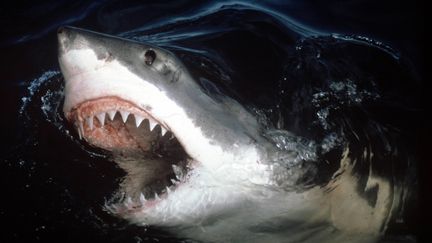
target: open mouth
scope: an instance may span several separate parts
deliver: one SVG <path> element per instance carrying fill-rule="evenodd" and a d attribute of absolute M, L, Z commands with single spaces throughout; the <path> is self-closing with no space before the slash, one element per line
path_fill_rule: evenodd
<path fill-rule="evenodd" d="M 117 165 L 125 171 L 126 175 L 121 184 L 119 190 L 106 208 L 116 214 L 127 214 L 144 208 L 153 206 L 166 197 L 187 179 L 187 175 L 190 170 L 190 159 L 181 145 L 165 123 L 154 118 L 151 114 L 151 108 L 144 110 L 129 101 L 116 97 L 102 97 L 80 103 L 70 111 L 66 113 L 66 117 L 75 127 L 80 138 L 85 140 L 91 145 L 105 150 L 112 154 Z"/>

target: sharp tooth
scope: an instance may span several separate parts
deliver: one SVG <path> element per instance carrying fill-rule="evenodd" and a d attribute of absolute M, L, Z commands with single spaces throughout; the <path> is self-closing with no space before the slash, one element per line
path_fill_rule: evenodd
<path fill-rule="evenodd" d="M 131 112 L 125 111 L 119 111 L 121 115 L 123 122 L 126 123 L 128 117 L 130 113 Z"/>
<path fill-rule="evenodd" d="M 167 131 L 164 127 L 160 126 L 161 128 L 161 135 L 164 136 L 165 135 Z"/>
<path fill-rule="evenodd" d="M 107 112 L 109 117 L 111 121 L 113 121 L 115 116 L 116 112 L 115 110 L 111 110 Z"/>
<path fill-rule="evenodd" d="M 80 141 L 82 138 L 81 131 L 82 130 L 78 129 L 78 133 Z"/>
<path fill-rule="evenodd" d="M 172 191 L 171 190 L 167 185 L 166 190 L 167 194 L 171 193 Z"/>
<path fill-rule="evenodd" d="M 155 127 L 157 124 L 158 123 L 151 119 L 147 119 L 149 120 L 149 127 L 151 132 Z"/>
<path fill-rule="evenodd" d="M 106 113 L 104 112 L 97 114 L 96 116 L 99 121 L 101 125 L 102 128 L 104 125 Z"/>
<path fill-rule="evenodd" d="M 144 117 L 142 117 L 138 115 L 134 114 L 136 126 L 138 128 L 143 120 L 144 120 Z"/>
<path fill-rule="evenodd" d="M 123 204 L 127 207 L 131 207 L 133 204 L 132 200 L 130 196 L 128 196 L 126 200 Z"/>
<path fill-rule="evenodd" d="M 82 136 L 84 137 L 84 132 L 83 123 L 81 122 L 79 122 L 79 128 L 81 132 L 80 131 L 81 135 Z"/>
<path fill-rule="evenodd" d="M 79 139 L 82 139 L 81 128 L 80 130 L 79 122 L 77 122 L 76 121 L 75 126 L 77 128 L 78 136 L 79 134 Z"/>
<path fill-rule="evenodd" d="M 175 179 L 170 179 L 173 184 L 177 184 L 179 182 L 175 180 L 173 180 Z"/>
<path fill-rule="evenodd" d="M 180 176 L 182 173 L 181 168 L 178 166 L 174 164 L 172 166 L 174 172 L 176 176 Z"/>
<path fill-rule="evenodd" d="M 180 181 L 183 180 L 184 176 L 184 175 L 183 171 L 181 167 L 173 164 L 172 167 L 176 177 L 176 179 Z"/>
<path fill-rule="evenodd" d="M 145 198 L 145 197 L 143 193 L 140 193 L 140 195 L 139 199 L 142 205 L 143 204 L 147 201 Z"/>
<path fill-rule="evenodd" d="M 160 200 L 160 198 L 156 192 L 155 191 L 155 196 L 153 197 L 157 200 Z"/>
<path fill-rule="evenodd" d="M 91 131 L 92 129 L 93 131 L 93 116 L 91 116 L 87 118 L 86 117 L 86 121 Z"/>

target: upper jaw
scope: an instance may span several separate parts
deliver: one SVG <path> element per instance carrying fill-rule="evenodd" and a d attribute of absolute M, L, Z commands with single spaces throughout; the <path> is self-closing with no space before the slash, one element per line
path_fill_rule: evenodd
<path fill-rule="evenodd" d="M 82 104 L 89 101 L 110 97 L 116 97 L 131 104 L 139 110 L 151 115 L 155 119 L 159 121 L 168 128 L 166 121 L 162 116 L 172 116 L 175 110 L 171 108 L 173 104 L 163 93 L 163 92 L 156 87 L 134 75 L 123 76 L 121 72 L 117 73 L 108 69 L 101 71 L 100 70 L 82 73 L 66 79 L 65 92 L 65 100 L 63 110 L 66 116 L 70 114 Z M 167 109 L 162 108 L 167 107 Z"/>
<path fill-rule="evenodd" d="M 129 119 L 133 119 L 137 129 L 144 122 L 148 123 L 150 131 L 153 131 L 159 124 L 162 137 L 171 129 L 163 122 L 157 120 L 147 111 L 128 101 L 115 96 L 109 96 L 94 99 L 83 102 L 76 106 L 70 111 L 66 113 L 66 117 L 70 122 L 74 123 L 77 128 L 80 135 L 81 136 L 85 135 L 84 127 L 92 132 L 93 128 L 100 127 L 100 128 L 104 127 L 105 121 L 108 119 L 113 121 L 116 114 L 120 114 L 121 118 L 124 123 Z M 98 124 L 98 126 L 95 125 L 95 120 Z"/>

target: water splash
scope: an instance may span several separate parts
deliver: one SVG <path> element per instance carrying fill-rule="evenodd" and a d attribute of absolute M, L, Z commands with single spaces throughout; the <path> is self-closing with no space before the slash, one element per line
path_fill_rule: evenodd
<path fill-rule="evenodd" d="M 361 106 L 364 101 L 371 101 L 376 100 L 380 98 L 380 96 L 377 92 L 358 87 L 358 86 L 352 79 L 347 79 L 343 81 L 333 81 L 329 86 L 329 90 L 317 92 L 312 95 L 312 104 L 318 109 L 316 112 L 316 116 L 322 127 L 327 130 L 334 126 L 329 118 L 331 113 L 331 112 L 339 110 L 343 107 Z"/>
<path fill-rule="evenodd" d="M 27 96 L 26 96 L 21 99 L 22 101 L 22 105 L 19 112 L 21 116 L 32 101 L 33 98 L 38 91 L 41 87 L 43 85 L 47 83 L 51 79 L 55 77 L 56 76 L 60 75 L 60 72 L 56 70 L 51 70 L 45 72 L 39 77 L 31 81 L 29 86 L 27 87 L 28 92 Z"/>

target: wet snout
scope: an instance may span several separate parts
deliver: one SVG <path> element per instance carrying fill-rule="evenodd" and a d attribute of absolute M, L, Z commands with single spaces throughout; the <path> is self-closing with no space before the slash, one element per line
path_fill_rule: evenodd
<path fill-rule="evenodd" d="M 62 26 L 63 27 L 59 27 L 57 31 L 58 47 L 58 51 L 59 57 L 64 54 L 67 49 L 69 48 L 72 38 L 71 38 L 73 33 L 71 32 L 73 32 L 70 27 Z"/>

